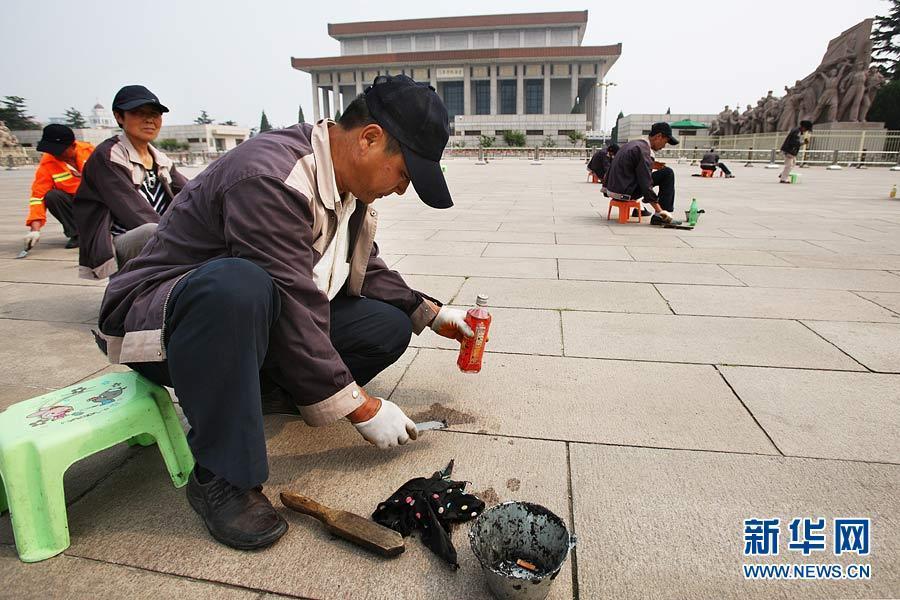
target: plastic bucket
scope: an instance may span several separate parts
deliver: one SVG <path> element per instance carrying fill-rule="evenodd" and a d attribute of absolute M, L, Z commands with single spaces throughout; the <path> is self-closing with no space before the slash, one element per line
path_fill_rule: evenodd
<path fill-rule="evenodd" d="M 790 182 L 791 184 L 795 184 L 799 183 L 799 174 L 795 173 L 790 173 Z"/>
<path fill-rule="evenodd" d="M 483 570 L 490 592 L 499 600 L 543 600 L 548 594 L 553 581 L 557 576 L 575 542 L 574 536 L 570 536 L 562 519 L 551 511 L 540 505 L 525 502 L 507 502 L 495 506 L 483 512 L 474 522 L 469 533 L 470 545 Z"/>

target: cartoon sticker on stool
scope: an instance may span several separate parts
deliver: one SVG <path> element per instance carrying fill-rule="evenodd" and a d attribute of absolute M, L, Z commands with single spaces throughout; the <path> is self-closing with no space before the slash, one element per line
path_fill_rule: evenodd
<path fill-rule="evenodd" d="M 53 405 L 37 408 L 39 409 L 25 418 L 35 418 L 37 420 L 29 424 L 33 427 L 40 426 L 52 421 L 58 421 L 63 419 L 71 414 L 73 415 L 82 414 L 79 412 L 75 412 L 73 407 L 65 405 Z"/>
<path fill-rule="evenodd" d="M 125 388 L 119 383 L 115 383 L 110 387 L 96 396 L 89 398 L 88 401 L 98 403 L 101 407 L 115 402 L 118 397 L 121 396 Z"/>

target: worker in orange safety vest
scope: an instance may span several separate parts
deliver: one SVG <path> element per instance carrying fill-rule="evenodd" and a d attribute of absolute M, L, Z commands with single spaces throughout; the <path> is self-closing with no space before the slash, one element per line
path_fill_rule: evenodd
<path fill-rule="evenodd" d="M 78 248 L 78 234 L 73 213 L 74 196 L 81 182 L 81 175 L 84 165 L 95 148 L 87 142 L 75 141 L 74 132 L 69 127 L 59 124 L 51 124 L 44 128 L 42 137 L 37 146 L 38 150 L 44 153 L 34 177 L 26 222 L 29 231 L 25 239 L 25 252 L 30 251 L 40 239 L 40 230 L 45 226 L 47 209 L 63 225 L 64 233 L 69 239 L 65 248 Z"/>

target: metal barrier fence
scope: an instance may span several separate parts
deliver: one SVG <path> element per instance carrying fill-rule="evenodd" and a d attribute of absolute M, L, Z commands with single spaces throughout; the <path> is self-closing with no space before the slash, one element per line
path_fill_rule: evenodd
<path fill-rule="evenodd" d="M 797 163 L 801 165 L 839 165 L 848 167 L 875 166 L 891 167 L 900 164 L 900 151 L 872 151 L 867 149 L 850 151 L 832 150 L 801 150 Z M 716 152 L 724 163 L 728 161 L 747 164 L 758 163 L 774 163 L 783 161 L 783 155 L 777 149 L 756 149 L 752 148 L 724 149 L 716 147 Z M 656 152 L 657 157 L 661 159 L 670 158 L 693 161 L 699 161 L 709 148 L 674 148 L 670 147 Z"/>

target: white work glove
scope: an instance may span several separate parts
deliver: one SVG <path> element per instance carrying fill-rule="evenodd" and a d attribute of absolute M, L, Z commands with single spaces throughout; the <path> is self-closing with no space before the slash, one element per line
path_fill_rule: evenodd
<path fill-rule="evenodd" d="M 25 250 L 29 251 L 36 246 L 40 238 L 40 230 L 33 230 L 28 232 L 24 238 L 25 246 Z"/>
<path fill-rule="evenodd" d="M 407 444 L 410 439 L 414 440 L 418 437 L 415 423 L 405 415 L 403 411 L 395 404 L 389 401 L 379 398 L 381 406 L 377 413 L 369 420 L 353 424 L 365 440 L 381 449 Z"/>
<path fill-rule="evenodd" d="M 461 341 L 465 338 L 471 338 L 475 334 L 465 320 L 467 312 L 464 310 L 442 306 L 433 320 L 430 326 L 434 332 L 444 337 Z"/>

